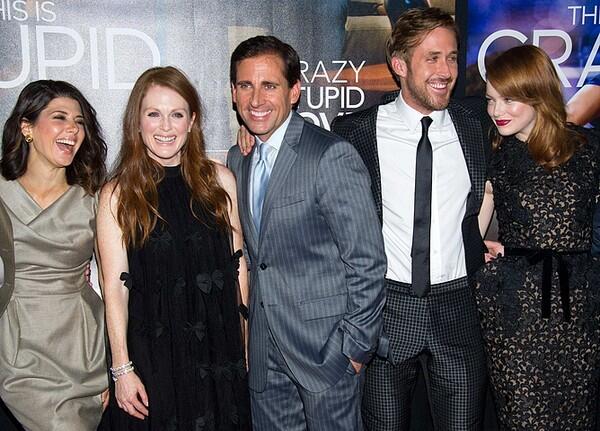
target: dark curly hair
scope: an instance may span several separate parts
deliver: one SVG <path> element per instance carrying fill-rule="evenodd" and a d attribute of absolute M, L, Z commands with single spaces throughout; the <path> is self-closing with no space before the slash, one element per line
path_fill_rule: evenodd
<path fill-rule="evenodd" d="M 16 104 L 4 126 L 2 138 L 2 158 L 0 162 L 0 172 L 8 180 L 14 180 L 24 175 L 27 169 L 29 146 L 26 142 L 21 129 L 22 121 L 35 124 L 40 114 L 52 100 L 61 97 L 71 98 L 78 102 L 83 116 L 85 133 L 85 137 L 73 161 L 66 169 L 67 182 L 71 185 L 78 184 L 90 194 L 94 194 L 102 185 L 106 176 L 106 168 L 105 163 L 107 151 L 107 146 L 103 138 L 100 126 L 94 109 L 80 91 L 72 85 L 63 81 L 39 80 L 30 83 L 21 91 Z"/>

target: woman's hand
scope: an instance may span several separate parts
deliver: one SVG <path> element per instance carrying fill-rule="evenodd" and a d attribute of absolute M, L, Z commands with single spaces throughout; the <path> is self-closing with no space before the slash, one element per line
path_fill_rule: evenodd
<path fill-rule="evenodd" d="M 504 254 L 504 246 L 500 242 L 488 240 L 484 241 L 486 247 L 487 247 L 488 251 L 485 255 L 485 263 L 489 262 L 496 259 L 498 257 L 502 257 Z"/>
<path fill-rule="evenodd" d="M 237 137 L 237 144 L 239 147 L 242 155 L 246 156 L 250 154 L 255 143 L 255 138 L 248 130 L 243 124 L 238 130 Z"/>
<path fill-rule="evenodd" d="M 115 394 L 118 406 L 130 415 L 142 420 L 148 416 L 148 398 L 144 386 L 139 378 L 133 371 L 124 375 L 118 377 L 115 387 L 116 387 Z"/>
<path fill-rule="evenodd" d="M 109 388 L 108 388 L 103 392 L 102 392 L 101 396 L 103 411 L 105 411 L 108 406 L 110 395 Z"/>

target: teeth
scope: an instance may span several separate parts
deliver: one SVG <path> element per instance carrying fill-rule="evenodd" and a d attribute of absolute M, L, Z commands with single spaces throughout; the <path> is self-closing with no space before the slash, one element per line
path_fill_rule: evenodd
<path fill-rule="evenodd" d="M 431 82 L 430 85 L 434 88 L 438 89 L 442 89 L 447 87 L 447 83 L 435 82 Z"/>
<path fill-rule="evenodd" d="M 168 137 L 155 135 L 154 138 L 155 139 L 160 142 L 167 143 L 173 142 L 175 140 L 175 136 Z"/>
<path fill-rule="evenodd" d="M 57 139 L 56 141 L 57 143 L 66 145 L 73 146 L 75 145 L 75 141 L 66 139 Z"/>
<path fill-rule="evenodd" d="M 269 114 L 272 111 L 268 110 L 270 111 L 251 111 L 251 114 L 254 116 L 259 117 L 263 117 Z"/>

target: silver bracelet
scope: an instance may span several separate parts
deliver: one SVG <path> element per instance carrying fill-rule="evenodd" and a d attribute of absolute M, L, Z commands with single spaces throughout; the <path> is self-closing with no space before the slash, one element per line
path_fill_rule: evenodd
<path fill-rule="evenodd" d="M 134 367 L 132 361 L 129 361 L 129 362 L 125 364 L 118 367 L 113 368 L 111 367 L 110 369 L 113 381 L 115 382 L 119 379 L 118 378 L 131 372 L 134 371 Z"/>

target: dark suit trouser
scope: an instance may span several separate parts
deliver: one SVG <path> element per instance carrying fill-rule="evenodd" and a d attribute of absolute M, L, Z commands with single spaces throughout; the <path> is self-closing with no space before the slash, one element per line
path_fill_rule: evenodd
<path fill-rule="evenodd" d="M 360 409 L 360 402 L 364 377 L 364 369 L 357 375 L 350 367 L 333 387 L 318 393 L 308 391 L 298 384 L 287 366 L 283 357 L 270 336 L 268 360 L 267 385 L 263 392 L 250 391 L 253 429 L 261 431 L 299 431 L 303 430 L 316 431 L 359 431 L 363 430 Z"/>
<path fill-rule="evenodd" d="M 486 365 L 477 312 L 471 291 L 465 278 L 433 286 L 428 296 L 421 298 L 410 295 L 410 285 L 387 280 L 387 298 L 384 313 L 384 327 L 390 343 L 389 359 L 375 358 L 367 369 L 362 410 L 365 427 L 370 431 L 409 430 L 411 400 L 420 363 L 418 356 L 424 352 L 428 358 L 426 370 L 429 375 L 429 392 L 435 427 L 441 431 L 465 431 L 482 429 L 486 378 Z"/>

